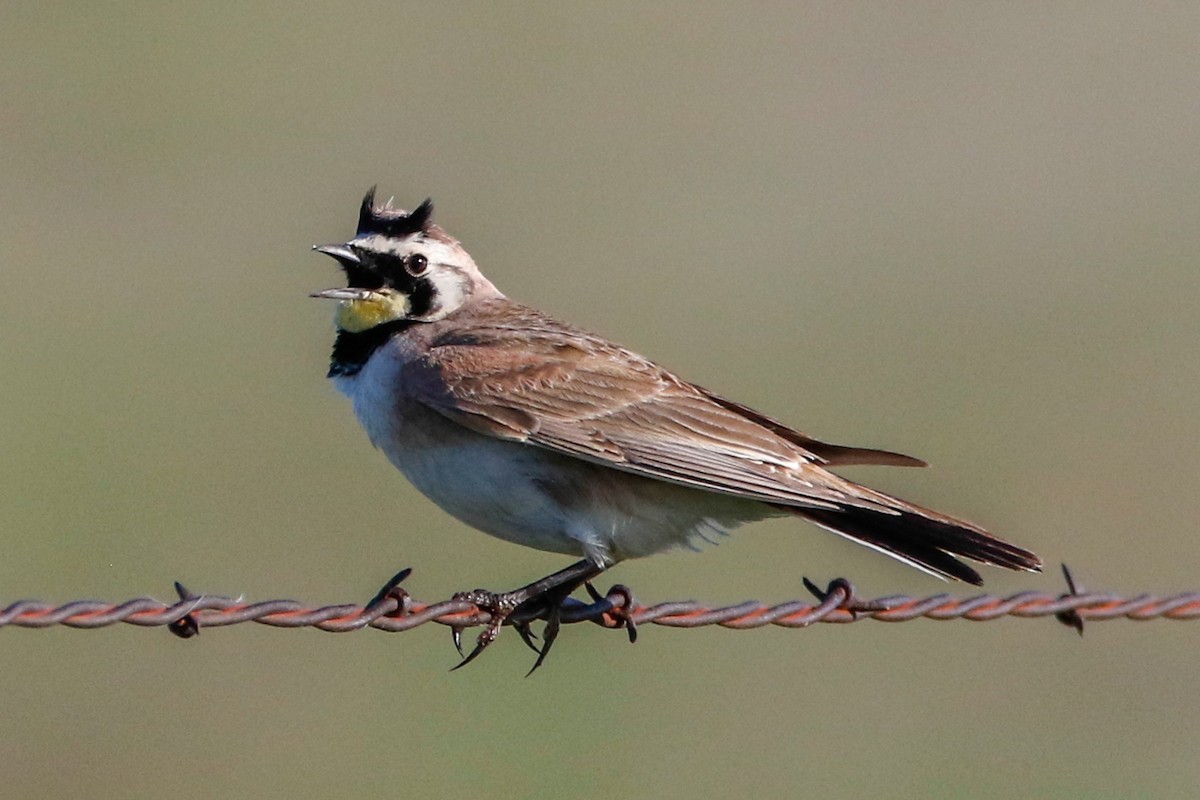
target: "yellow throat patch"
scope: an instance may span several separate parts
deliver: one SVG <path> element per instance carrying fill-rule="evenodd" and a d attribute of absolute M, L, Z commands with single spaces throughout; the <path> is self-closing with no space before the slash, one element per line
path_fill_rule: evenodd
<path fill-rule="evenodd" d="M 356 333 L 368 330 L 382 324 L 404 318 L 409 311 L 409 301 L 405 295 L 389 291 L 387 292 L 373 292 L 367 299 L 343 300 L 339 302 L 334 324 L 340 329 L 352 333 Z"/>

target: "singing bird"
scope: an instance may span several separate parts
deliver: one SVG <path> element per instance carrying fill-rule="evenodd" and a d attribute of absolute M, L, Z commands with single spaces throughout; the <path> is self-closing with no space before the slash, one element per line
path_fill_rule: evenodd
<path fill-rule="evenodd" d="M 452 516 L 495 537 L 533 548 L 580 557 L 579 563 L 515 591 L 497 594 L 480 590 L 463 595 L 489 609 L 493 619 L 462 666 L 494 640 L 502 623 L 517 607 L 545 604 L 552 614 L 570 592 L 619 561 L 650 555 L 768 517 L 795 516 L 937 576 L 982 584 L 979 574 L 955 556 L 1011 569 L 1038 571 L 1040 558 L 964 520 L 930 510 L 837 476 L 829 468 L 850 465 L 925 466 L 921 460 L 897 453 L 825 443 L 768 416 L 686 380 L 622 346 L 509 299 L 486 278 L 460 243 L 432 221 L 433 203 L 427 199 L 410 212 L 375 203 L 373 188 L 363 200 L 355 236 L 345 243 L 313 247 L 339 262 L 348 284 L 312 295 L 337 301 L 336 334 L 328 375 L 348 398 L 371 442 L 426 496 Z M 553 642 L 558 624 L 548 625 L 538 664 Z"/>

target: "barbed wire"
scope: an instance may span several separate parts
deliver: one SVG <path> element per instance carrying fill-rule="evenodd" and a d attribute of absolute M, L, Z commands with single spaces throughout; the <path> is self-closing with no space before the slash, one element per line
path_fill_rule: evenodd
<path fill-rule="evenodd" d="M 941 594 L 925 597 L 894 595 L 860 601 L 848 580 L 836 579 L 824 590 L 803 579 L 817 601 L 798 599 L 770 605 L 755 601 L 713 608 L 694 601 L 673 601 L 647 606 L 639 604 L 625 586 L 614 586 L 603 597 L 589 587 L 592 603 L 569 598 L 561 608 L 561 623 L 593 622 L 609 628 L 627 628 L 632 638 L 637 626 L 649 624 L 678 628 L 694 628 L 714 625 L 741 630 L 765 627 L 804 628 L 816 623 L 844 624 L 869 619 L 884 622 L 902 622 L 916 619 L 989 621 L 1004 617 L 1039 618 L 1051 616 L 1082 633 L 1084 621 L 1123 619 L 1141 621 L 1153 619 L 1192 620 L 1200 618 L 1200 593 L 1122 595 L 1113 593 L 1079 591 L 1064 564 L 1069 591 L 1063 594 L 1029 591 L 1003 597 L 987 594 L 964 597 Z M 347 632 L 371 628 L 389 632 L 403 632 L 433 622 L 458 630 L 490 623 L 489 611 L 458 597 L 429 604 L 412 599 L 399 585 L 411 571 L 406 569 L 391 579 L 369 603 L 309 607 L 295 600 L 277 599 L 251 603 L 225 596 L 195 595 L 175 583 L 180 600 L 169 604 L 146 596 L 116 603 L 80 599 L 56 605 L 34 600 L 19 600 L 0 610 L 0 626 L 38 629 L 59 626 L 87 630 L 121 623 L 143 627 L 165 626 L 184 639 L 203 629 L 252 622 L 279 628 L 310 627 L 329 632 Z M 544 608 L 524 612 L 520 609 L 505 620 L 505 624 L 524 625 L 535 619 L 546 619 L 551 612 Z"/>

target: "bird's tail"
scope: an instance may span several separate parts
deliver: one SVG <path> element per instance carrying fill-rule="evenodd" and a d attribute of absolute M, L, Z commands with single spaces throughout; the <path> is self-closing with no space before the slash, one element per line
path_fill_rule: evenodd
<path fill-rule="evenodd" d="M 879 505 L 874 507 L 846 506 L 835 510 L 792 507 L 780 508 L 830 531 L 877 550 L 920 569 L 941 577 L 961 580 L 982 586 L 982 578 L 975 570 L 954 557 L 960 556 L 984 563 L 1015 570 L 1040 571 L 1043 562 L 1036 554 L 995 537 L 971 523 L 929 510 L 879 492 L 854 485 Z"/>

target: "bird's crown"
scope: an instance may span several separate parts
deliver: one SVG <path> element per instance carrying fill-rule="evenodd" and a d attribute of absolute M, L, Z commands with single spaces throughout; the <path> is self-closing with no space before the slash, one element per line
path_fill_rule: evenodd
<path fill-rule="evenodd" d="M 376 187 L 372 187 L 364 196 L 360 209 L 357 230 L 357 237 L 374 234 L 400 238 L 419 233 L 429 233 L 435 227 L 432 222 L 433 203 L 431 198 L 427 198 L 411 212 L 393 208 L 390 200 L 382 207 L 375 206 L 375 197 Z"/>

